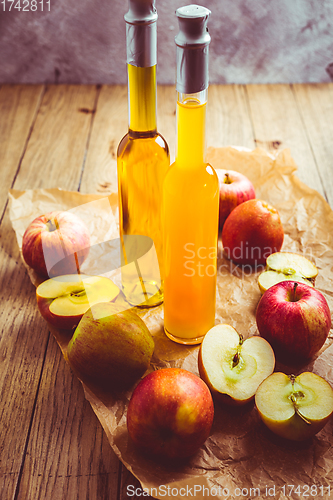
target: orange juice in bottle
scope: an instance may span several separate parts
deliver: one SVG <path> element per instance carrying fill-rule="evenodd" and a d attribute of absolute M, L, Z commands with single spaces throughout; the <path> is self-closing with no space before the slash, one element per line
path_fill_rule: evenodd
<path fill-rule="evenodd" d="M 157 131 L 156 116 L 156 27 L 157 15 L 154 0 L 129 0 L 129 10 L 125 16 L 126 26 L 129 110 L 129 130 L 118 145 L 117 158 L 118 186 L 121 243 L 122 247 L 122 277 L 123 291 L 130 304 L 148 307 L 160 304 L 163 300 L 163 277 L 164 273 L 161 224 L 162 196 L 162 186 L 165 174 L 169 166 L 169 151 L 167 143 Z M 147 251 L 147 239 L 151 239 L 154 245 L 153 250 Z"/>
<path fill-rule="evenodd" d="M 215 323 L 215 306 L 216 292 L 219 184 L 215 171 L 205 160 L 205 145 L 206 111 L 208 80 L 208 46 L 210 39 L 206 26 L 210 11 L 203 7 L 191 5 L 177 9 L 180 31 L 176 37 L 177 51 L 177 145 L 176 158 L 165 178 L 163 192 L 164 275 L 164 329 L 167 336 L 178 343 L 189 344 L 198 344 L 207 332 Z"/>

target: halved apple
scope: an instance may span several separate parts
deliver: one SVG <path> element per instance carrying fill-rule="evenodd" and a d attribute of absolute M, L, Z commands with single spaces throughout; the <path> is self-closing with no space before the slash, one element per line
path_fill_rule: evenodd
<path fill-rule="evenodd" d="M 289 252 L 275 252 L 268 257 L 266 261 L 266 270 L 259 275 L 258 282 L 259 287 L 262 293 L 275 284 L 282 281 L 295 281 L 304 283 L 310 286 L 314 286 L 315 279 L 318 274 L 318 270 L 314 264 L 308 259 L 300 254 Z"/>
<path fill-rule="evenodd" d="M 275 356 L 270 344 L 261 337 L 253 336 L 244 340 L 231 325 L 221 324 L 210 329 L 205 336 L 200 348 L 198 362 L 200 376 L 207 384 L 213 394 L 218 394 L 221 399 L 230 404 L 245 404 L 253 398 L 257 389 L 261 382 L 273 372 L 275 364 Z"/>
<path fill-rule="evenodd" d="M 114 301 L 120 292 L 118 287 L 108 278 L 101 276 L 92 276 L 80 274 L 74 274 L 55 277 L 45 281 L 37 287 L 36 294 L 38 307 L 42 316 L 51 324 L 60 329 L 71 330 L 75 328 L 84 314 L 92 305 L 103 302 L 109 302 Z"/>
<path fill-rule="evenodd" d="M 323 378 L 311 372 L 304 372 L 296 377 L 292 375 L 290 376 L 280 372 L 275 372 L 260 384 L 255 396 L 255 401 L 258 412 L 265 425 L 272 431 L 280 436 L 291 440 L 300 441 L 311 437 L 320 431 L 328 421 L 333 412 L 333 390 L 330 384 Z"/>

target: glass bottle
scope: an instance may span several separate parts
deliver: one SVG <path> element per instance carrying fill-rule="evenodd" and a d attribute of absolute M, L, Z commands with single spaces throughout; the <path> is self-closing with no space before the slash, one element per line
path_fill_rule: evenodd
<path fill-rule="evenodd" d="M 118 189 L 120 226 L 120 236 L 123 253 L 122 278 L 123 291 L 129 304 L 148 307 L 160 304 L 163 300 L 163 258 L 161 225 L 162 193 L 162 186 L 165 174 L 170 165 L 168 144 L 157 131 L 156 116 L 156 81 L 157 37 L 155 0 L 129 0 L 129 11 L 125 14 L 127 50 L 128 88 L 129 130 L 119 144 L 117 154 Z M 153 239 L 154 247 L 147 252 L 147 238 Z"/>
<path fill-rule="evenodd" d="M 180 30 L 175 39 L 177 47 L 177 142 L 176 158 L 165 177 L 163 197 L 164 260 L 165 266 L 164 295 L 164 327 L 166 335 L 171 339 L 182 344 L 199 344 L 207 332 L 215 323 L 219 193 L 219 185 L 216 172 L 205 160 L 205 145 L 206 111 L 208 80 L 208 46 L 210 42 L 210 36 L 207 30 L 207 23 L 210 11 L 206 8 L 195 5 L 178 8 L 176 12 Z"/>

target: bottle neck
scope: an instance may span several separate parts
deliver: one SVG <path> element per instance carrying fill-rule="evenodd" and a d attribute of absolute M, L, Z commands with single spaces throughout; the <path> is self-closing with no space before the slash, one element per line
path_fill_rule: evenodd
<path fill-rule="evenodd" d="M 206 115 L 207 89 L 193 94 L 177 93 L 177 137 L 176 162 L 179 167 L 188 168 L 197 168 L 206 164 L 205 158 L 206 156 Z"/>
<path fill-rule="evenodd" d="M 137 133 L 156 132 L 157 125 L 156 124 L 156 65 L 149 67 L 139 67 L 128 64 L 128 94 L 129 116 L 129 132 Z"/>

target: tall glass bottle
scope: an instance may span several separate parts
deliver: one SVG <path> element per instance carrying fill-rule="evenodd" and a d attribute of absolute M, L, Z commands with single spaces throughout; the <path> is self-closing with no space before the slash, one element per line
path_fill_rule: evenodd
<path fill-rule="evenodd" d="M 163 201 L 164 256 L 165 264 L 164 297 L 164 328 L 167 336 L 178 343 L 189 344 L 199 344 L 206 333 L 215 323 L 218 225 L 219 193 L 219 185 L 217 175 L 213 169 L 205 160 L 205 145 L 206 111 L 208 80 L 208 46 L 211 40 L 207 30 L 207 23 L 210 11 L 203 7 L 191 5 L 179 8 L 176 12 L 180 30 L 175 39 L 177 47 L 177 148 L 175 161 L 167 173 L 164 184 Z"/>
<path fill-rule="evenodd" d="M 119 144 L 117 154 L 118 188 L 120 223 L 120 234 L 123 252 L 122 280 L 124 293 L 127 299 L 132 305 L 154 306 L 163 302 L 163 277 L 164 273 L 161 222 L 162 196 L 162 186 L 165 174 L 169 166 L 169 148 L 163 137 L 157 132 L 156 115 L 156 87 L 157 31 L 156 27 L 157 15 L 154 0 L 129 0 L 129 11 L 125 14 L 126 27 L 128 86 L 129 130 Z M 154 241 L 154 248 L 145 254 L 147 238 L 133 238 L 132 235 L 148 237 Z"/>

